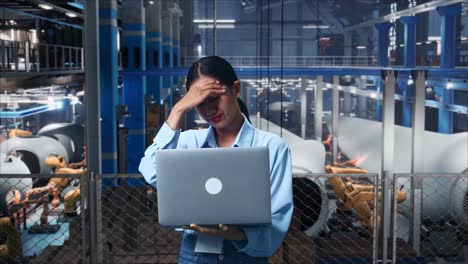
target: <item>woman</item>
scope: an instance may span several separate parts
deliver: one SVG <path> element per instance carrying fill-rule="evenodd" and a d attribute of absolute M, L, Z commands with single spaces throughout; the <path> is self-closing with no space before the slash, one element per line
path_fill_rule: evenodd
<path fill-rule="evenodd" d="M 251 147 L 268 146 L 270 154 L 270 165 L 272 224 L 260 227 L 246 226 L 228 226 L 220 223 L 219 228 L 211 228 L 201 227 L 195 224 L 184 227 L 183 237 L 179 258 L 179 263 L 216 263 L 221 259 L 225 263 L 268 263 L 268 257 L 272 255 L 280 245 L 287 231 L 291 218 L 293 208 L 292 199 L 292 188 L 291 161 L 289 147 L 280 137 L 267 132 L 255 129 L 241 112 L 237 98 L 240 94 L 240 82 L 232 66 L 225 60 L 216 56 L 209 56 L 201 59 L 194 63 L 188 72 L 186 84 L 188 90 L 186 94 L 173 108 L 166 121 L 157 134 L 152 145 L 147 149 L 138 168 L 148 182 L 156 188 L 157 182 L 157 175 L 154 164 L 155 151 L 160 149 L 221 147 Z M 180 128 L 184 115 L 193 108 L 211 125 L 208 129 L 200 130 L 192 130 L 181 132 Z M 195 252 L 196 246 L 201 240 L 220 241 L 220 254 Z"/>

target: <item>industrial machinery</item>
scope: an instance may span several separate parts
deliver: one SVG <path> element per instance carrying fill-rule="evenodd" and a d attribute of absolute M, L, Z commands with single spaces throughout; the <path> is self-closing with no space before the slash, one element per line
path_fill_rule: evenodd
<path fill-rule="evenodd" d="M 367 236 L 372 236 L 374 228 L 374 216 L 373 211 L 377 209 L 377 228 L 380 233 L 381 223 L 379 205 L 374 205 L 374 198 L 375 190 L 374 185 L 368 182 L 353 179 L 349 177 L 343 178 L 335 176 L 336 177 L 330 177 L 328 180 L 336 194 L 338 201 L 338 208 L 343 211 L 350 211 L 354 209 L 359 218 L 361 224 L 367 231 Z M 342 165 L 354 165 L 355 162 L 351 161 L 341 164 L 334 164 L 334 166 L 326 166 L 326 172 L 333 174 L 366 174 L 368 171 L 354 167 L 345 167 Z M 406 191 L 397 191 L 397 202 L 401 203 L 407 199 Z M 379 190 L 377 196 L 377 201 L 381 201 L 382 195 L 381 190 Z"/>
<path fill-rule="evenodd" d="M 74 123 L 55 123 L 42 127 L 37 133 L 37 135 L 50 137 L 58 141 L 64 146 L 67 151 L 70 163 L 77 162 L 81 161 L 83 158 L 82 153 L 84 145 L 84 126 Z"/>
<path fill-rule="evenodd" d="M 29 178 L 8 178 L 2 177 L 0 180 L 0 211 L 8 212 L 8 203 L 13 200 L 16 195 L 20 194 L 24 197 L 26 191 L 32 188 L 32 180 Z M 12 153 L 6 154 L 0 152 L 0 174 L 31 174 L 27 166 L 21 159 L 22 158 L 16 156 Z"/>
<path fill-rule="evenodd" d="M 301 230 L 309 237 L 315 237 L 326 226 L 329 215 L 329 201 L 325 184 L 325 179 L 321 178 L 303 178 L 295 177 L 293 180 L 293 190 L 296 199 L 295 204 L 300 221 Z M 292 160 L 292 168 L 293 174 L 298 173 L 324 173 L 325 151 L 324 147 L 320 142 L 313 140 L 305 140 L 290 145 Z"/>
<path fill-rule="evenodd" d="M 52 169 L 46 166 L 43 161 L 47 159 L 51 155 L 56 155 L 63 156 L 66 162 L 68 163 L 68 153 L 65 147 L 58 141 L 46 136 L 30 136 L 28 137 L 17 137 L 9 139 L 0 144 L 0 153 L 17 153 L 21 156 L 21 160 L 26 164 L 31 174 L 51 174 L 53 173 Z"/>

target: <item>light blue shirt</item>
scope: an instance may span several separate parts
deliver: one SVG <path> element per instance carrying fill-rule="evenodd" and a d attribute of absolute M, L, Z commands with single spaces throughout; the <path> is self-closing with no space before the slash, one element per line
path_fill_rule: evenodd
<path fill-rule="evenodd" d="M 234 142 L 233 147 L 255 147 L 266 146 L 269 148 L 270 164 L 270 182 L 272 221 L 270 225 L 259 227 L 242 227 L 248 242 L 233 241 L 234 246 L 240 251 L 252 256 L 271 256 L 281 244 L 287 232 L 293 212 L 291 157 L 288 145 L 278 136 L 271 133 L 256 129 L 244 118 L 244 123 Z M 218 147 L 216 142 L 214 128 L 210 127 L 202 130 L 174 131 L 165 123 L 160 130 L 154 139 L 152 145 L 147 148 L 139 166 L 139 170 L 144 176 L 147 182 L 156 188 L 157 184 L 157 173 L 155 167 L 155 151 L 161 149 L 177 149 L 212 148 Z"/>

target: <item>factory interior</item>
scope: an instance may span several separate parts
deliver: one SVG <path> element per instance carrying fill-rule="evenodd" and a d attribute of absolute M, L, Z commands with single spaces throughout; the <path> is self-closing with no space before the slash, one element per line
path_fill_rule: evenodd
<path fill-rule="evenodd" d="M 256 128 L 277 134 L 290 146 L 292 161 L 294 213 L 284 241 L 269 259 L 269 263 L 400 263 L 405 264 L 468 263 L 468 0 L 87 0 L 0 0 L 0 264 L 21 263 L 177 263 L 181 238 L 180 232 L 158 225 L 157 190 L 146 183 L 138 168 L 141 158 L 174 106 L 186 93 L 186 77 L 189 67 L 200 58 L 213 55 L 223 57 L 232 64 L 241 82 L 240 98 L 247 107 L 251 124 Z M 208 128 L 209 123 L 193 110 L 186 114 L 181 130 Z"/>

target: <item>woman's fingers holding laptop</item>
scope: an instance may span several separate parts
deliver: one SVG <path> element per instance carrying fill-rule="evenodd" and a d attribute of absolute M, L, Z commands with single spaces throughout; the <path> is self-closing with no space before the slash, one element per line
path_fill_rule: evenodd
<path fill-rule="evenodd" d="M 185 226 L 182 228 L 193 230 L 202 233 L 210 235 L 220 236 L 228 240 L 245 240 L 246 238 L 245 233 L 240 229 L 238 227 L 226 225 L 222 224 L 218 225 L 218 228 L 212 227 L 202 227 L 195 224 L 190 224 L 190 226 Z"/>

